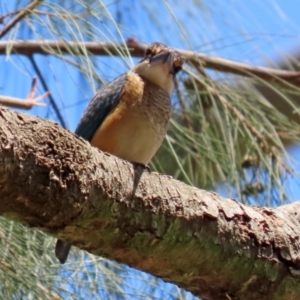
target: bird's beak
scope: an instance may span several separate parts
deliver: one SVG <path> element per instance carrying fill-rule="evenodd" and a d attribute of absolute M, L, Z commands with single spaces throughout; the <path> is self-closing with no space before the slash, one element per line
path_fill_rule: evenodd
<path fill-rule="evenodd" d="M 131 71 L 137 74 L 141 77 L 161 87 L 170 94 L 171 94 L 173 88 L 175 73 L 174 60 L 176 54 L 172 51 L 166 50 L 159 53 L 151 57 L 146 57 L 141 61 L 134 67 L 133 67 Z"/>
<path fill-rule="evenodd" d="M 175 76 L 173 64 L 174 60 L 174 52 L 164 51 L 150 58 L 149 64 L 152 66 L 158 65 L 162 65 L 165 68 L 167 68 L 167 73 L 169 73 Z"/>

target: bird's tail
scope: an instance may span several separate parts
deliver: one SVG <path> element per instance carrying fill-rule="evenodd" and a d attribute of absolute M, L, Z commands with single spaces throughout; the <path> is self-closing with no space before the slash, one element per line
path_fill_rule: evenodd
<path fill-rule="evenodd" d="M 65 241 L 58 239 L 56 243 L 55 252 L 56 256 L 62 265 L 63 264 L 66 262 L 71 246 L 71 244 Z"/>

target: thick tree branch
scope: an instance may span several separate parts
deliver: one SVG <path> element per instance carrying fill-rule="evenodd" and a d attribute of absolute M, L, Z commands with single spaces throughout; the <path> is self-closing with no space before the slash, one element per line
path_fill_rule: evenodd
<path fill-rule="evenodd" d="M 86 51 L 93 55 L 127 55 L 127 53 L 124 49 L 125 45 L 121 44 L 89 42 L 76 42 L 54 41 L 10 41 L 8 42 L 0 42 L 0 54 L 7 54 L 8 48 L 11 53 L 15 53 L 30 56 L 34 54 L 45 54 L 45 55 L 54 53 L 78 55 L 82 55 L 86 53 Z M 280 84 L 284 83 L 288 83 L 296 86 L 300 86 L 300 72 L 296 71 L 288 71 L 270 68 L 257 67 L 246 64 L 217 57 L 213 57 L 200 53 L 196 53 L 191 51 L 181 50 L 177 50 L 184 55 L 187 61 L 197 68 L 203 67 L 239 75 L 256 78 L 271 82 L 275 82 Z M 130 54 L 134 57 L 142 57 L 147 46 L 147 45 L 138 43 L 133 39 L 129 39 L 126 46 L 130 49 Z"/>
<path fill-rule="evenodd" d="M 9 218 L 40 229 L 54 236 L 64 238 L 80 248 L 95 254 L 110 258 L 148 272 L 178 285 L 205 299 L 300 299 L 300 279 L 299 275 L 300 261 L 299 249 L 300 215 L 300 202 L 275 209 L 248 207 L 230 199 L 223 199 L 215 193 L 197 189 L 157 173 L 150 173 L 146 170 L 108 154 L 103 153 L 92 147 L 85 141 L 49 121 L 0 108 L 0 213 Z"/>

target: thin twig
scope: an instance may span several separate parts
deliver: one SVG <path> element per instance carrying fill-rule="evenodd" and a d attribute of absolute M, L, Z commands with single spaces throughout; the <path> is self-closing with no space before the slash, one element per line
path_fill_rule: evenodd
<path fill-rule="evenodd" d="M 126 51 L 122 51 L 126 46 L 129 48 L 131 56 L 136 57 L 142 57 L 147 46 L 146 44 L 141 44 L 132 39 L 128 39 L 127 44 L 89 42 L 42 41 L 18 41 L 0 42 L 0 54 L 7 54 L 8 45 L 12 53 L 22 54 L 24 55 L 31 56 L 34 54 L 42 54 L 49 55 L 49 50 L 53 51 L 57 51 L 61 54 L 76 55 L 83 55 L 87 52 L 92 55 L 108 55 L 108 54 L 117 56 L 121 55 L 127 55 Z M 280 84 L 285 83 L 289 83 L 300 87 L 300 72 L 261 67 L 257 67 L 242 63 L 217 57 L 208 56 L 202 53 L 197 53 L 190 51 L 182 50 L 178 50 L 185 57 L 187 61 L 197 68 L 202 67 L 208 68 L 234 74 L 257 78 L 267 81 L 274 82 Z"/>
<path fill-rule="evenodd" d="M 54 13 L 37 10 L 35 9 L 36 10 L 32 10 L 32 13 L 39 15 L 44 15 L 48 17 L 68 18 L 74 19 L 78 19 L 88 15 L 88 13 L 76 14 L 69 14 L 71 15 L 66 14 Z M 8 12 L 8 13 L 1 16 L 0 17 L 0 24 L 3 24 L 5 19 L 5 18 L 13 16 L 17 14 L 22 11 L 23 11 L 23 9 L 19 9 L 14 11 Z"/>
<path fill-rule="evenodd" d="M 9 12 L 8 13 L 1 16 L 0 17 L 0 24 L 3 24 L 5 19 L 5 18 L 13 16 L 17 14 L 22 10 L 20 9 L 17 10 Z"/>
<path fill-rule="evenodd" d="M 12 97 L 0 95 L 0 104 L 5 106 L 19 108 L 26 109 L 30 109 L 34 106 L 46 106 L 46 104 L 44 103 L 39 103 L 37 102 L 47 97 L 50 93 L 51 92 L 47 92 L 45 93 L 36 99 L 30 100 L 23 99 L 19 98 Z"/>
<path fill-rule="evenodd" d="M 19 108 L 26 109 L 30 109 L 34 106 L 46 106 L 46 104 L 44 103 L 40 103 L 41 100 L 49 96 L 50 92 L 48 91 L 41 95 L 41 96 L 34 98 L 36 91 L 37 83 L 37 79 L 38 78 L 34 77 L 32 83 L 30 91 L 26 99 L 23 99 L 12 97 L 0 95 L 0 104 L 5 106 Z"/>
<path fill-rule="evenodd" d="M 21 20 L 28 14 L 31 13 L 32 10 L 42 2 L 42 0 L 35 0 L 30 3 L 30 4 L 20 11 L 19 12 L 15 18 L 4 27 L 0 33 L 0 38 L 1 38 L 8 33 L 9 29 L 10 30 Z"/>
<path fill-rule="evenodd" d="M 33 99 L 36 92 L 37 86 L 37 77 L 33 77 L 33 78 L 30 91 L 27 97 L 27 99 Z"/>

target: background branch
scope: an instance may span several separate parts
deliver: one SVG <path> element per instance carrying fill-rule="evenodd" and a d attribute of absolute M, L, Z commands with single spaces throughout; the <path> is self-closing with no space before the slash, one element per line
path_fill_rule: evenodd
<path fill-rule="evenodd" d="M 32 12 L 32 10 L 38 6 L 40 3 L 41 5 L 42 0 L 34 0 L 27 6 L 23 9 L 20 10 L 15 18 L 8 23 L 1 31 L 0 34 L 0 38 L 1 38 L 7 34 L 15 25 L 27 15 Z"/>
<path fill-rule="evenodd" d="M 12 97 L 0 95 L 0 104 L 11 107 L 26 109 L 30 109 L 34 106 L 47 106 L 45 105 L 47 104 L 43 103 L 38 102 L 42 100 L 51 94 L 50 93 L 49 91 L 46 92 L 40 96 L 35 98 L 34 96 L 35 96 L 37 85 L 37 77 L 33 77 L 31 89 L 26 99 L 23 99 Z"/>
<path fill-rule="evenodd" d="M 12 97 L 1 95 L 0 96 L 0 104 L 10 107 L 26 109 L 30 109 L 34 106 L 46 106 L 46 104 L 44 103 L 39 103 L 38 101 L 45 97 L 49 95 L 49 92 L 46 93 L 39 97 L 31 100 L 23 99 Z"/>
<path fill-rule="evenodd" d="M 79 42 L 51 41 L 18 41 L 0 42 L 0 54 L 7 54 L 7 50 L 9 47 L 11 53 L 15 53 L 30 56 L 37 54 L 43 54 L 47 55 L 56 52 L 75 55 L 83 55 L 86 53 L 84 49 L 90 54 L 95 55 L 113 55 L 117 56 L 121 55 L 126 55 L 127 51 L 123 51 L 127 45 L 130 51 L 130 55 L 134 57 L 142 57 L 147 46 L 146 44 L 141 44 L 133 39 L 128 39 L 126 45 L 113 43 Z M 204 54 L 195 52 L 177 49 L 179 51 L 185 56 L 186 60 L 196 67 L 198 68 L 199 66 L 233 74 L 256 78 L 279 84 L 288 83 L 296 86 L 300 86 L 300 72 L 296 71 L 288 71 L 270 68 L 261 67 L 257 67 L 242 63 L 217 57 L 208 56 Z"/>

